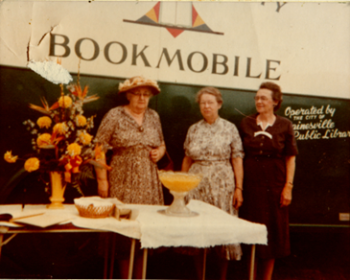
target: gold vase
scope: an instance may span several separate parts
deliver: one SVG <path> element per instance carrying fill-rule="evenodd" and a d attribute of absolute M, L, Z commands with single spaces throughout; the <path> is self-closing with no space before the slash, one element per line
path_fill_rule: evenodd
<path fill-rule="evenodd" d="M 63 203 L 65 199 L 64 198 L 64 194 L 66 186 L 65 183 L 63 186 L 62 174 L 61 172 L 53 171 L 51 173 L 50 171 L 51 187 L 51 196 L 49 199 L 51 202 L 51 204 L 47 205 L 47 208 L 52 209 L 62 209 L 64 208 Z"/>

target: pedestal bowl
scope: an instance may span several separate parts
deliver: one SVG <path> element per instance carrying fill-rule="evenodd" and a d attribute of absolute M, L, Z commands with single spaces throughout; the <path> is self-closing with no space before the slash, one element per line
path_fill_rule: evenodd
<path fill-rule="evenodd" d="M 186 217 L 198 216 L 198 213 L 192 211 L 186 206 L 184 198 L 189 191 L 197 187 L 200 182 L 202 178 L 202 174 L 194 174 L 182 172 L 164 171 L 159 171 L 159 178 L 163 185 L 171 191 L 169 192 L 173 195 L 174 199 L 171 205 L 167 209 L 163 210 L 159 210 L 158 212 L 169 216 Z"/>

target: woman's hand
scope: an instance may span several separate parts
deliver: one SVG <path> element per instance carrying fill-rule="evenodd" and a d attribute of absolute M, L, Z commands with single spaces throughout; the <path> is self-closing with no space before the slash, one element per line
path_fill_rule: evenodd
<path fill-rule="evenodd" d="M 290 205 L 292 200 L 292 195 L 293 181 L 295 169 L 295 156 L 287 156 L 286 159 L 286 182 L 281 194 L 280 204 L 281 206 L 282 207 Z"/>
<path fill-rule="evenodd" d="M 235 184 L 236 186 L 233 198 L 233 206 L 237 211 L 243 202 L 242 188 L 243 182 L 243 159 L 240 157 L 235 157 L 237 158 L 232 158 L 232 162 L 233 170 L 235 177 Z"/>
<path fill-rule="evenodd" d="M 107 170 L 103 168 L 97 167 L 95 166 L 96 175 L 98 184 L 98 195 L 99 195 L 104 198 L 107 197 L 108 197 L 109 185 L 107 177 Z M 99 159 L 95 160 L 103 165 L 106 165 L 106 158 L 104 152 L 103 154 Z"/>
<path fill-rule="evenodd" d="M 280 203 L 281 207 L 287 206 L 291 204 L 292 198 L 292 187 L 287 183 L 286 183 L 282 191 L 281 196 Z"/>
<path fill-rule="evenodd" d="M 184 172 L 188 172 L 191 166 L 193 161 L 192 160 L 189 156 L 185 156 L 183 160 L 182 165 L 181 171 Z"/>
<path fill-rule="evenodd" d="M 164 156 L 165 152 L 166 149 L 164 144 L 163 144 L 157 148 L 153 149 L 151 149 L 150 153 L 150 157 L 153 162 L 156 163 Z"/>
<path fill-rule="evenodd" d="M 233 198 L 233 206 L 237 211 L 242 204 L 243 204 L 243 200 L 242 189 L 236 187 L 235 190 Z"/>
<path fill-rule="evenodd" d="M 108 197 L 109 184 L 107 180 L 98 180 L 98 192 L 99 196 L 100 196 L 104 198 Z"/>

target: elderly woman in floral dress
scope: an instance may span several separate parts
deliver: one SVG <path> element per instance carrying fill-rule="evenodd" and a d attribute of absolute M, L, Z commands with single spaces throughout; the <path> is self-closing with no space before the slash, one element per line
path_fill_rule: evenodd
<path fill-rule="evenodd" d="M 142 77 L 134 77 L 119 85 L 119 94 L 123 94 L 129 102 L 129 104 L 111 109 L 106 115 L 101 123 L 96 136 L 98 142 L 113 148 L 113 155 L 111 163 L 112 169 L 109 174 L 109 183 L 107 180 L 107 175 L 105 170 L 99 170 L 98 175 L 98 191 L 101 197 L 105 197 L 109 196 L 116 197 L 124 203 L 149 204 L 163 204 L 163 198 L 162 187 L 158 177 L 156 164 L 165 152 L 165 146 L 159 116 L 154 110 L 147 107 L 151 96 L 158 94 L 160 91 L 156 82 Z"/>
<path fill-rule="evenodd" d="M 190 127 L 184 144 L 185 152 L 185 156 L 182 166 L 182 171 L 194 173 L 200 173 L 204 175 L 202 180 L 198 187 L 189 193 L 188 198 L 197 199 L 208 203 L 214 205 L 232 215 L 236 215 L 236 211 L 241 205 L 243 201 L 242 192 L 243 172 L 242 161 L 243 155 L 242 143 L 236 126 L 228 121 L 220 118 L 218 112 L 221 107 L 223 102 L 221 94 L 217 88 L 207 87 L 200 90 L 197 94 L 197 99 L 203 119 Z M 226 246 L 219 246 L 215 247 L 220 257 L 221 279 L 225 279 L 228 265 L 228 260 L 239 260 L 241 256 L 241 249 L 238 243 Z M 197 260 L 197 269 L 199 265 L 199 260 Z"/>
<path fill-rule="evenodd" d="M 103 119 L 96 135 L 97 141 L 105 147 L 111 147 L 113 150 L 113 156 L 110 164 L 112 168 L 107 179 L 107 170 L 96 168 L 99 195 L 103 197 L 115 197 L 125 203 L 144 204 L 160 205 L 164 204 L 163 199 L 162 185 L 158 177 L 157 168 L 157 163 L 162 157 L 166 150 L 159 117 L 157 113 L 148 107 L 149 100 L 154 95 L 159 94 L 160 90 L 156 82 L 152 80 L 141 77 L 133 77 L 120 84 L 119 89 L 119 93 L 125 96 L 129 103 L 124 106 L 119 106 L 110 110 Z M 122 264 L 122 278 L 126 278 L 127 274 L 127 264 L 128 260 L 124 258 L 124 264 Z M 136 264 L 137 272 L 140 272 L 139 265 Z M 141 264 L 140 257 L 135 260 Z M 101 162 L 106 163 L 104 157 Z"/>

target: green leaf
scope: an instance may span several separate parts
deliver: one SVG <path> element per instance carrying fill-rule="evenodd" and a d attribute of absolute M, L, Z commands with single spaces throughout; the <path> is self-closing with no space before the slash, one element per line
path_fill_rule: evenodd
<path fill-rule="evenodd" d="M 28 173 L 24 168 L 20 168 L 7 182 L 1 189 L 0 192 L 0 203 L 1 203 L 5 202 L 7 197 L 16 186 L 22 179 L 28 175 Z"/>

